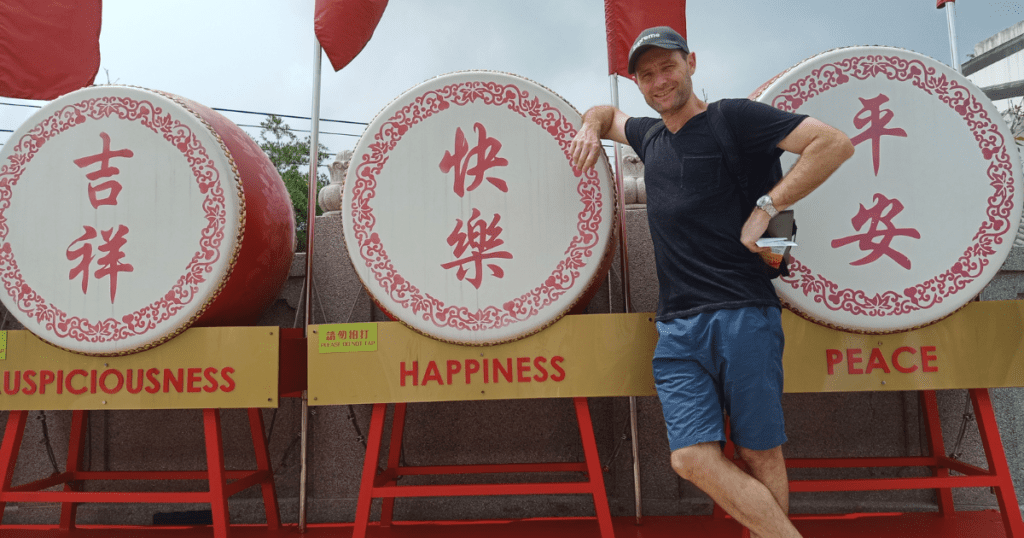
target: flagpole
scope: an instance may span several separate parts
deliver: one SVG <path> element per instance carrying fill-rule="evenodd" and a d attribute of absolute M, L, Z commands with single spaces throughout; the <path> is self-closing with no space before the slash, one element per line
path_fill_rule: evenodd
<path fill-rule="evenodd" d="M 314 239 L 316 208 L 316 199 L 318 179 L 319 149 L 318 137 L 319 131 L 322 50 L 319 41 L 314 36 L 314 74 L 311 117 L 310 163 L 308 188 L 306 267 L 304 289 L 304 322 L 303 326 L 306 338 L 310 338 L 308 328 L 312 321 L 312 297 L 313 275 Z M 308 440 L 308 392 L 304 390 L 302 396 L 300 455 L 300 478 L 298 531 L 304 534 L 306 527 L 307 452 Z"/>
<path fill-rule="evenodd" d="M 613 142 L 613 149 L 615 164 L 615 177 L 617 188 L 617 201 L 620 229 L 619 238 L 620 260 L 620 271 L 622 282 L 622 291 L 625 313 L 632 313 L 627 244 L 624 181 L 622 168 L 622 154 L 619 142 Z M 635 508 L 636 525 L 641 525 L 641 497 L 638 434 L 638 422 L 637 401 L 635 396 L 629 397 L 631 439 L 634 482 Z M 615 108 L 619 108 L 618 83 L 618 74 L 613 72 L 610 76 L 610 87 L 612 104 Z"/>
<path fill-rule="evenodd" d="M 959 59 L 955 21 L 955 2 L 951 0 L 945 3 L 944 6 L 947 17 L 947 22 L 951 54 L 952 60 L 951 67 L 958 72 L 961 72 L 961 67 Z"/>

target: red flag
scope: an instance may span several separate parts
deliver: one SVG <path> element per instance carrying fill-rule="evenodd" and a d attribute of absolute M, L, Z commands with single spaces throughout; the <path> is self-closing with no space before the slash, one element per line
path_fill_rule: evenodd
<path fill-rule="evenodd" d="M 607 34 L 609 74 L 619 74 L 628 77 L 628 52 L 637 36 L 645 29 L 656 26 L 669 26 L 678 32 L 685 38 L 686 34 L 685 13 L 685 0 L 648 0 L 640 3 L 635 0 L 605 0 L 606 30 Z"/>
<path fill-rule="evenodd" d="M 13 98 L 49 100 L 69 92 L 92 84 L 99 69 L 100 59 L 99 39 L 101 23 L 101 0 L 4 0 L 0 5 L 0 95 Z"/>
<path fill-rule="evenodd" d="M 946 3 L 955 3 L 955 0 L 936 0 L 937 2 L 936 8 L 942 8 L 944 7 Z"/>
<path fill-rule="evenodd" d="M 336 71 L 341 70 L 358 55 L 370 39 L 387 5 L 387 0 L 316 0 L 314 28 L 316 36 Z"/>

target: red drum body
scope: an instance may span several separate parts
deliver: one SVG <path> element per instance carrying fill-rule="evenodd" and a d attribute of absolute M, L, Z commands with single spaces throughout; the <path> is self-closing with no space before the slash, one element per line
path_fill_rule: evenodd
<path fill-rule="evenodd" d="M 288 273 L 294 249 L 294 221 L 289 196 L 274 166 L 251 138 L 233 123 L 205 106 L 168 94 L 139 88 L 100 86 L 69 93 L 45 106 L 14 133 L 0 155 L 0 299 L 19 322 L 42 339 L 58 347 L 89 355 L 124 355 L 156 346 L 192 326 L 253 324 L 275 298 Z"/>
<path fill-rule="evenodd" d="M 854 47 L 830 51 L 806 60 L 765 84 L 751 97 L 774 107 L 813 116 L 845 132 L 855 144 L 856 153 L 825 184 L 795 205 L 799 229 L 790 275 L 774 282 L 786 306 L 816 322 L 851 332 L 880 333 L 903 331 L 926 325 L 948 316 L 976 297 L 995 275 L 1011 250 L 1021 218 L 1022 196 L 1021 162 L 1014 139 L 992 102 L 966 78 L 937 61 L 909 51 L 884 47 Z M 786 155 L 782 168 L 787 169 L 796 158 Z"/>
<path fill-rule="evenodd" d="M 376 117 L 357 144 L 342 195 L 345 238 L 352 263 L 367 290 L 382 309 L 416 331 L 439 340 L 469 345 L 486 345 L 514 340 L 541 331 L 575 306 L 584 305 L 605 275 L 613 252 L 615 190 L 606 158 L 584 176 L 570 166 L 569 146 L 581 119 L 579 113 L 550 90 L 520 77 L 492 72 L 459 72 L 432 79 L 400 96 Z"/>

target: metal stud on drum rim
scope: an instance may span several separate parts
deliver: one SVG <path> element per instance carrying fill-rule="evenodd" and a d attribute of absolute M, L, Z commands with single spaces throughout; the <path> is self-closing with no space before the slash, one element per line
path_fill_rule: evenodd
<path fill-rule="evenodd" d="M 439 76 L 410 90 L 388 105 L 369 126 L 356 147 L 345 183 L 342 208 L 347 248 L 357 274 L 381 308 L 416 331 L 440 340 L 469 345 L 483 345 L 515 340 L 544 329 L 589 295 L 604 276 L 614 248 L 614 184 L 606 157 L 587 175 L 576 174 L 571 165 L 568 148 L 580 122 L 580 114 L 552 91 L 518 76 L 494 72 L 468 71 Z"/>
<path fill-rule="evenodd" d="M 820 188 L 795 206 L 799 226 L 798 247 L 793 249 L 792 276 L 778 279 L 775 285 L 786 306 L 813 321 L 847 331 L 869 333 L 897 332 L 927 325 L 948 316 L 977 296 L 994 276 L 1009 253 L 1021 218 L 1022 194 L 1021 164 L 1014 140 L 991 101 L 967 79 L 945 65 L 917 53 L 889 47 L 850 47 L 819 54 L 784 72 L 758 90 L 751 98 L 778 108 L 808 114 L 844 131 L 856 143 L 856 154 Z M 796 159 L 784 157 L 784 170 Z"/>

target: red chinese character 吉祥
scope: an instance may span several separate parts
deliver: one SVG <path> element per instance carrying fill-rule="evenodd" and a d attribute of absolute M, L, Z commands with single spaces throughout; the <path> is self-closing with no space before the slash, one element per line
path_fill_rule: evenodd
<path fill-rule="evenodd" d="M 447 239 L 447 243 L 454 248 L 453 255 L 461 257 L 467 250 L 471 250 L 470 255 L 448 263 L 442 264 L 442 268 L 449 269 L 458 266 L 457 277 L 460 281 L 464 280 L 468 272 L 466 265 L 472 264 L 474 271 L 474 275 L 466 280 L 479 289 L 482 279 L 483 261 L 489 259 L 512 259 L 513 255 L 506 251 L 491 251 L 505 242 L 498 238 L 503 229 L 497 225 L 501 215 L 495 214 L 490 224 L 480 217 L 480 211 L 474 208 L 470 219 L 466 224 L 463 232 L 464 222 L 458 218 L 456 226 Z M 504 277 L 504 272 L 498 265 L 488 264 L 493 276 L 500 278 Z"/>
<path fill-rule="evenodd" d="M 130 149 L 123 149 L 114 151 L 110 151 L 110 136 L 106 133 L 101 131 L 100 136 L 103 143 L 103 148 L 101 153 L 77 159 L 73 161 L 80 169 L 100 162 L 100 169 L 86 174 L 86 178 L 92 181 L 103 178 L 107 178 L 119 174 L 120 170 L 110 165 L 110 159 L 114 157 L 132 158 L 134 154 Z M 89 199 L 94 208 L 104 205 L 117 205 L 117 196 L 123 187 L 117 182 L 112 180 L 96 185 L 89 184 Z M 97 193 L 101 191 L 106 191 L 104 197 L 100 198 Z"/>
<path fill-rule="evenodd" d="M 853 120 L 854 126 L 858 129 L 862 129 L 870 125 L 867 130 L 850 139 L 854 146 L 869 139 L 872 141 L 872 155 L 875 175 L 878 175 L 880 160 L 880 137 L 887 136 L 908 137 L 906 131 L 900 128 L 885 128 L 895 115 L 893 111 L 886 109 L 881 109 L 881 105 L 889 101 L 887 96 L 880 93 L 877 97 L 870 99 L 859 98 L 864 107 L 856 114 Z"/>
<path fill-rule="evenodd" d="M 863 233 L 833 240 L 830 246 L 837 248 L 856 242 L 861 250 L 871 252 L 866 256 L 849 264 L 852 265 L 863 265 L 876 261 L 883 255 L 887 255 L 908 271 L 911 267 L 910 258 L 890 247 L 890 243 L 897 236 L 905 236 L 920 240 L 920 233 L 914 228 L 896 228 L 891 220 L 904 209 L 903 204 L 895 199 L 888 199 L 884 195 L 875 193 L 874 197 L 875 205 L 871 208 L 866 208 L 861 204 L 860 209 L 851 221 L 856 231 L 860 231 L 865 224 L 870 221 L 870 227 Z M 880 230 L 879 225 L 885 226 Z"/>
<path fill-rule="evenodd" d="M 469 149 L 469 145 L 461 128 L 457 128 L 455 139 L 455 154 L 446 151 L 440 163 L 440 170 L 445 173 L 455 168 L 455 178 L 454 191 L 458 196 L 463 197 L 465 192 L 474 190 L 485 179 L 502 192 L 508 192 L 508 186 L 504 180 L 494 177 L 485 177 L 485 173 L 491 168 L 508 165 L 508 160 L 496 156 L 502 145 L 496 138 L 487 137 L 485 128 L 481 123 L 474 123 L 474 129 L 478 134 L 478 143 L 473 149 Z M 467 188 L 465 182 L 467 174 L 475 177 L 473 181 Z M 467 168 L 472 157 L 476 157 L 476 167 Z"/>
<path fill-rule="evenodd" d="M 98 248 L 100 252 L 105 254 L 97 260 L 100 267 L 93 275 L 97 278 L 109 278 L 110 284 L 110 298 L 112 305 L 116 295 L 118 272 L 133 272 L 133 265 L 121 263 L 121 259 L 126 255 L 120 250 L 127 242 L 124 237 L 130 229 L 120 224 L 115 234 L 114 228 L 100 232 L 103 242 Z M 88 289 L 89 267 L 94 258 L 93 253 L 93 245 L 88 242 L 98 237 L 95 229 L 89 226 L 84 226 L 85 234 L 73 241 L 66 251 L 66 256 L 69 261 L 73 261 L 77 258 L 81 258 L 78 264 L 69 271 L 69 281 L 77 276 L 82 275 L 82 292 L 87 293 Z M 72 249 L 79 242 L 83 243 L 78 249 Z"/>

